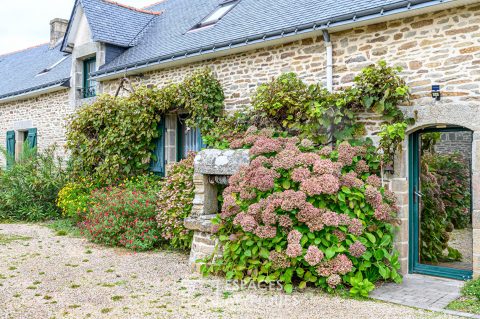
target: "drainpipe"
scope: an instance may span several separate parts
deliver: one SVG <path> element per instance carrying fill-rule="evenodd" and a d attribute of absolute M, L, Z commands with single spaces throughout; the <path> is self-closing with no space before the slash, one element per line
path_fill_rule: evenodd
<path fill-rule="evenodd" d="M 333 90 L 333 52 L 332 45 L 329 33 L 327 29 L 323 30 L 323 36 L 326 52 L 326 76 L 327 90 L 330 92 L 334 91 Z M 333 136 L 334 132 L 334 126 L 332 122 L 328 131 L 329 135 L 329 143 L 331 143 L 333 148 L 334 144 L 334 140 Z"/>
<path fill-rule="evenodd" d="M 330 39 L 330 35 L 328 31 L 329 30 L 323 30 L 323 37 L 326 50 L 326 72 L 327 90 L 330 92 L 334 91 L 333 90 L 333 53 L 332 44 Z"/>

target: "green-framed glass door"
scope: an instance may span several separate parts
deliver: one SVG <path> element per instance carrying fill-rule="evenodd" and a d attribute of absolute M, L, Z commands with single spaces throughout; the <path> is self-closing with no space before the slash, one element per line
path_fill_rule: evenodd
<path fill-rule="evenodd" d="M 471 158 L 472 132 L 467 129 L 458 127 L 446 127 L 424 129 L 409 135 L 409 202 L 410 206 L 409 227 L 409 272 L 463 280 L 472 278 L 472 251 L 473 245 L 471 219 Z"/>

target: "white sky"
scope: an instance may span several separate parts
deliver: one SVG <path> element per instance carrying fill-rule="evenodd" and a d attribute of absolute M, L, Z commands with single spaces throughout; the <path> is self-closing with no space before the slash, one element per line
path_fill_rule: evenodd
<path fill-rule="evenodd" d="M 0 8 L 0 54 L 2 54 L 26 48 L 49 41 L 50 28 L 49 23 L 53 18 L 60 18 L 69 19 L 75 0 L 18 0 L 14 1 L 6 0 L 0 0 L 2 2 Z M 117 2 L 140 8 L 153 3 L 158 2 L 158 0 L 117 0 Z"/>

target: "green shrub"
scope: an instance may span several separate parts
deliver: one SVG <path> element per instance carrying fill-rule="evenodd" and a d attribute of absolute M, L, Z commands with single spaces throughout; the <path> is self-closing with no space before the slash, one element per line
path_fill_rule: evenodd
<path fill-rule="evenodd" d="M 56 202 L 59 209 L 61 210 L 63 217 L 70 218 L 77 221 L 81 221 L 84 217 L 87 211 L 91 205 L 91 199 L 90 195 L 92 191 L 97 187 L 92 181 L 87 181 L 86 179 L 82 179 L 81 182 L 70 182 L 65 185 L 60 191 Z"/>
<path fill-rule="evenodd" d="M 83 222 L 80 224 L 83 234 L 92 241 L 110 246 L 122 246 L 130 249 L 139 251 L 150 250 L 158 246 L 161 240 L 160 233 L 155 219 L 156 215 L 155 205 L 156 199 L 156 189 L 151 191 L 142 191 L 116 187 L 106 187 L 92 192 L 91 198 L 92 206 L 88 211 Z"/>
<path fill-rule="evenodd" d="M 193 238 L 193 232 L 184 227 L 184 219 L 190 215 L 193 204 L 194 192 L 193 176 L 194 170 L 193 165 L 195 154 L 191 152 L 188 157 L 180 162 L 173 164 L 167 178 L 162 182 L 163 188 L 158 192 L 157 209 L 157 222 L 163 239 L 168 242 L 171 247 L 182 249 L 189 249 Z"/>
<path fill-rule="evenodd" d="M 352 146 L 348 143 L 341 143 L 335 151 L 328 147 L 317 150 L 311 141 L 294 138 L 271 138 L 272 133 L 265 130 L 257 131 L 252 127 L 244 140 L 251 145 L 252 162 L 230 178 L 230 184 L 223 193 L 224 200 L 221 214 L 216 221 L 219 227 L 218 237 L 223 247 L 223 256 L 201 266 L 204 274 L 222 272 L 229 279 L 262 282 L 281 281 L 287 292 L 292 291 L 294 282 L 303 289 L 308 283 L 331 291 L 346 286 L 353 287 L 350 294 L 363 296 L 373 289 L 372 283 L 382 278 L 400 281 L 398 255 L 393 246 L 394 223 L 397 210 L 394 194 L 384 189 L 378 176 L 379 159 L 373 146 Z"/>
<path fill-rule="evenodd" d="M 236 118 L 220 121 L 213 127 L 213 131 L 203 135 L 208 145 L 213 145 L 225 148 L 225 144 L 241 138 L 240 133 L 252 125 L 261 128 L 273 128 L 279 131 L 288 132 L 288 134 L 310 139 L 316 144 L 321 145 L 330 144 L 334 145 L 337 141 L 354 140 L 362 138 L 365 132 L 364 123 L 358 118 L 358 113 L 369 112 L 381 115 L 384 121 L 390 123 L 406 122 L 411 123 L 414 119 L 406 119 L 398 106 L 408 101 L 409 97 L 409 90 L 404 81 L 399 75 L 401 68 L 388 66 L 383 60 L 377 64 L 366 67 L 354 78 L 354 86 L 333 92 L 329 92 L 319 83 L 308 85 L 294 73 L 287 73 L 280 76 L 267 83 L 260 85 L 252 99 L 253 109 L 242 116 L 247 121 L 242 121 L 240 126 L 231 125 L 239 122 Z"/>
<path fill-rule="evenodd" d="M 55 204 L 58 193 L 65 183 L 66 174 L 63 168 L 61 159 L 55 156 L 55 148 L 53 147 L 42 152 L 26 147 L 23 152 L 20 159 L 12 166 L 5 170 L 0 170 L 0 219 L 11 220 L 36 221 L 52 219 L 59 217 L 60 213 Z M 6 151 L 2 150 L 2 154 L 6 155 Z"/>
<path fill-rule="evenodd" d="M 459 153 L 446 155 L 440 154 L 433 154 L 425 155 L 421 158 L 427 163 L 430 172 L 436 176 L 440 188 L 441 196 L 447 216 L 447 220 L 453 224 L 456 229 L 461 229 L 467 227 L 471 222 L 471 213 L 470 209 L 471 203 L 471 195 L 469 191 L 471 179 L 470 177 L 469 164 Z"/>

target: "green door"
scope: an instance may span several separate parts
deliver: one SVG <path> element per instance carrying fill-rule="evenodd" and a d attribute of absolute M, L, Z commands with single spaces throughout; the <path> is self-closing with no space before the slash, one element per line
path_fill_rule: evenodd
<path fill-rule="evenodd" d="M 466 129 L 457 127 L 423 129 L 410 135 L 409 140 L 409 201 L 410 205 L 409 228 L 410 232 L 409 249 L 409 272 L 451 278 L 463 280 L 472 278 L 473 252 L 473 245 L 471 187 L 472 132 Z"/>

